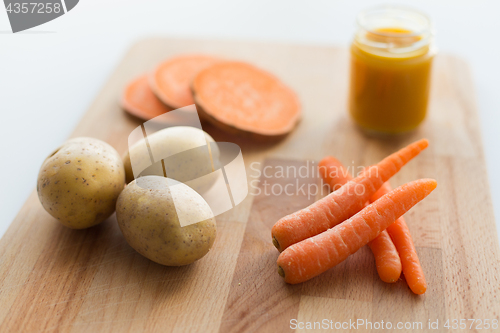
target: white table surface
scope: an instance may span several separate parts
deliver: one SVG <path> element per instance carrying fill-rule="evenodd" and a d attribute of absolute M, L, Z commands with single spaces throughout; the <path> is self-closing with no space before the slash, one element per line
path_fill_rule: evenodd
<path fill-rule="evenodd" d="M 175 0 L 82 0 L 72 11 L 53 21 L 19 34 L 11 34 L 6 11 L 0 8 L 0 107 L 1 119 L 0 142 L 2 183 L 0 187 L 0 238 L 4 233 L 30 193 L 35 187 L 37 174 L 41 163 L 47 154 L 67 138 L 129 46 L 139 38 L 152 35 L 165 35 L 181 37 L 246 39 L 331 45 L 348 45 L 353 34 L 355 16 L 360 10 L 386 2 L 377 1 L 327 0 L 323 1 L 269 0 L 236 1 L 210 0 Z M 500 1 L 419 0 L 415 1 L 396 1 L 425 11 L 434 21 L 440 51 L 460 55 L 471 64 L 477 95 L 489 176 L 495 211 L 497 230 L 500 230 L 500 89 L 500 42 L 498 33 L 500 29 Z"/>

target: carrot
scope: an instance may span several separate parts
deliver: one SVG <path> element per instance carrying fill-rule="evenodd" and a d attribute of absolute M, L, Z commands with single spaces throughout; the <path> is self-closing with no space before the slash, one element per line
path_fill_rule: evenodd
<path fill-rule="evenodd" d="M 384 230 L 374 239 L 367 244 L 373 252 L 376 263 L 376 266 L 378 274 L 382 281 L 389 283 L 395 283 L 400 278 L 402 270 L 402 263 L 396 247 L 387 231 Z"/>
<path fill-rule="evenodd" d="M 217 127 L 228 132 L 258 140 L 274 140 L 282 138 L 294 128 L 300 118 L 301 108 L 298 98 L 293 91 L 273 75 L 252 65 L 242 62 L 223 62 L 207 68 L 199 73 L 192 82 L 192 88 L 197 109 L 201 116 Z"/>
<path fill-rule="evenodd" d="M 143 75 L 136 78 L 129 83 L 124 90 L 121 101 L 121 105 L 124 110 L 133 115 L 144 120 L 149 120 L 167 112 L 171 111 L 171 109 L 165 106 L 155 95 L 149 86 L 147 75 Z"/>
<path fill-rule="evenodd" d="M 402 185 L 366 207 L 349 219 L 335 227 L 320 234 L 302 241 L 291 246 L 280 254 L 277 261 L 279 274 L 284 277 L 286 283 L 295 284 L 300 283 L 308 280 L 337 265 L 372 240 L 396 220 L 435 189 L 437 185 L 436 181 L 431 179 L 421 179 Z"/>
<path fill-rule="evenodd" d="M 422 294 L 426 292 L 427 286 L 426 279 L 417 254 L 409 229 L 403 217 L 400 217 L 392 224 L 386 230 L 390 236 L 400 255 L 403 272 L 408 285 L 415 294 Z M 388 183 L 386 183 L 373 195 L 373 200 L 376 200 L 392 190 Z"/>
<path fill-rule="evenodd" d="M 413 143 L 393 154 L 387 157 L 377 164 L 368 168 L 359 176 L 345 184 L 338 190 L 319 200 L 308 207 L 280 219 L 272 228 L 273 244 L 281 251 L 293 244 L 305 239 L 316 235 L 331 228 L 352 216 L 361 210 L 370 197 L 388 180 L 408 162 L 429 145 L 426 138 Z"/>
<path fill-rule="evenodd" d="M 222 60 L 220 60 L 214 57 L 205 55 L 198 55 L 182 55 L 167 60 L 160 64 L 154 71 L 150 79 L 150 85 L 152 89 L 161 101 L 171 108 L 175 109 L 194 104 L 192 93 L 190 89 L 191 82 L 198 72 Z"/>
<path fill-rule="evenodd" d="M 331 156 L 326 156 L 319 162 L 318 167 L 319 172 L 322 178 L 329 186 L 331 191 L 335 191 L 352 179 L 352 177 L 349 173 L 349 170 L 344 167 L 340 161 Z"/>
<path fill-rule="evenodd" d="M 386 230 L 384 230 L 372 241 L 367 244 L 373 252 L 376 263 L 376 266 L 378 274 L 382 281 L 389 283 L 393 283 L 397 281 L 401 275 L 402 267 L 400 256 L 391 238 Z M 335 189 L 335 188 L 343 185 L 352 179 L 347 169 L 336 159 L 328 155 L 319 162 L 319 171 L 323 179 L 327 182 L 331 189 Z M 381 189 L 386 189 L 386 187 L 382 185 Z"/>

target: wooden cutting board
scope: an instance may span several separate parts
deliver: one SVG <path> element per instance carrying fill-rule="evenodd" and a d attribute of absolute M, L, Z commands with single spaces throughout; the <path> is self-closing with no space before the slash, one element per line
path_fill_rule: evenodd
<path fill-rule="evenodd" d="M 163 267 L 140 256 L 123 239 L 114 216 L 98 226 L 85 230 L 70 230 L 57 223 L 41 206 L 34 190 L 0 242 L 0 332 L 74 331 L 243 332 L 285 332 L 291 330 L 290 319 L 302 322 L 328 320 L 339 322 L 362 320 L 374 322 L 421 322 L 424 330 L 430 321 L 438 321 L 442 332 L 446 320 L 463 319 L 500 319 L 500 257 L 473 89 L 469 68 L 463 61 L 448 55 L 438 55 L 435 64 L 429 117 L 417 132 L 392 140 L 368 138 L 361 134 L 346 115 L 346 100 L 348 73 L 348 51 L 340 48 L 240 42 L 168 39 L 146 39 L 134 45 L 117 68 L 71 136 L 91 136 L 108 142 L 121 153 L 126 152 L 128 133 L 141 123 L 124 113 L 117 104 L 124 84 L 135 76 L 149 70 L 162 59 L 181 53 L 202 52 L 249 61 L 274 73 L 297 91 L 303 104 L 303 120 L 291 135 L 279 143 L 262 145 L 229 136 L 208 125 L 203 126 L 217 141 L 236 142 L 242 149 L 252 193 L 236 208 L 218 217 L 218 238 L 211 252 L 202 260 L 186 267 Z M 364 248 L 337 267 L 302 285 L 287 286 L 276 272 L 277 252 L 271 244 L 270 228 L 277 219 L 309 204 L 322 195 L 310 195 L 318 182 L 314 163 L 327 154 L 334 155 L 350 167 L 372 164 L 408 143 L 424 136 L 431 141 L 430 147 L 392 179 L 393 186 L 422 177 L 436 178 L 438 189 L 406 215 L 429 285 L 427 293 L 422 296 L 412 295 L 403 278 L 395 284 L 385 284 L 378 279 L 370 250 Z M 310 171 L 302 177 L 274 172 L 281 168 L 301 169 Z M 278 187 L 292 183 L 292 195 L 279 194 Z M 259 174 L 264 166 L 268 167 L 258 182 Z M 369 331 L 363 325 L 356 332 Z M 312 191 L 299 191 L 301 185 Z"/>

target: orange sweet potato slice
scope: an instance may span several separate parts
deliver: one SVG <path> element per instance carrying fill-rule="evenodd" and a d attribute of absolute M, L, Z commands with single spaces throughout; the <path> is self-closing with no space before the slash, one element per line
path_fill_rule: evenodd
<path fill-rule="evenodd" d="M 214 57 L 205 55 L 182 55 L 167 60 L 160 64 L 154 71 L 151 78 L 150 85 L 157 97 L 165 104 L 171 108 L 175 109 L 194 104 L 192 93 L 190 87 L 191 82 L 198 72 L 220 61 L 220 60 Z"/>
<path fill-rule="evenodd" d="M 158 99 L 150 88 L 148 75 L 142 75 L 129 83 L 126 87 L 122 96 L 121 103 L 122 108 L 129 113 L 143 120 L 148 120 L 172 110 L 166 106 Z"/>
<path fill-rule="evenodd" d="M 255 139 L 268 140 L 281 138 L 290 132 L 295 126 L 300 118 L 301 108 L 299 100 L 293 91 L 272 74 L 244 62 L 221 62 L 202 70 L 194 79 L 191 86 L 193 91 L 195 103 L 198 111 L 202 117 L 222 129 L 240 135 L 244 135 Z"/>

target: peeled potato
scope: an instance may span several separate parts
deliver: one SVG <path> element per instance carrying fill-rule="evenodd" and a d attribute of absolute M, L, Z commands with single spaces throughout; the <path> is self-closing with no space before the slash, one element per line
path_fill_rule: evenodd
<path fill-rule="evenodd" d="M 213 166 L 218 164 L 220 152 L 212 137 L 208 134 L 200 129 L 188 126 L 175 126 L 166 128 L 147 136 L 147 144 L 143 138 L 131 146 L 123 159 L 126 175 L 126 179 L 127 183 L 131 182 L 135 177 L 139 175 L 143 176 L 150 175 L 166 176 L 179 181 L 184 182 L 201 177 L 210 173 L 213 171 Z M 211 186 L 214 179 L 213 177 L 206 177 L 206 181 L 201 180 L 192 186 L 195 190 L 201 191 L 205 190 Z M 150 152 L 152 153 L 155 163 L 151 162 Z M 160 160 L 166 157 L 163 166 Z"/>
<path fill-rule="evenodd" d="M 93 138 L 82 137 L 69 140 L 60 147 L 45 160 L 40 169 L 37 182 L 37 190 L 40 201 L 45 210 L 65 226 L 76 229 L 88 228 L 102 222 L 114 212 L 117 199 L 125 184 L 125 173 L 122 161 L 115 149 L 105 142 Z"/>
<path fill-rule="evenodd" d="M 118 224 L 125 238 L 131 247 L 147 258 L 162 265 L 173 266 L 187 265 L 205 256 L 213 245 L 216 235 L 216 224 L 210 207 L 198 193 L 186 185 L 161 176 L 146 176 L 137 179 L 128 184 L 118 198 L 116 209 Z"/>

